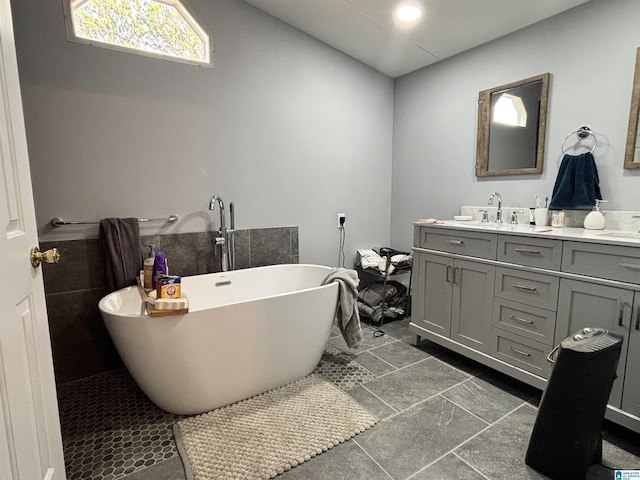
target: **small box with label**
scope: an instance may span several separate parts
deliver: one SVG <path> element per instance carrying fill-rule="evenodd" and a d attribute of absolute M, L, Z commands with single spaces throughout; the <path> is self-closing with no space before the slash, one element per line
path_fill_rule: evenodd
<path fill-rule="evenodd" d="M 158 293 L 158 298 L 167 299 L 172 299 L 181 298 L 181 277 L 165 275 L 158 278 L 158 283 L 157 287 Z"/>

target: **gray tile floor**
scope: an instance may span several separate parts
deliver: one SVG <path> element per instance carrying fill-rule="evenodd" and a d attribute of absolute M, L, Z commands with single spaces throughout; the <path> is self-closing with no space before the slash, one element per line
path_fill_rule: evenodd
<path fill-rule="evenodd" d="M 546 478 L 525 465 L 524 460 L 530 434 L 536 415 L 540 392 L 426 341 L 416 347 L 412 344 L 415 338 L 408 330 L 408 319 L 382 326 L 387 335 L 375 337 L 371 327 L 364 325 L 365 337 L 359 350 L 348 349 L 336 329 L 317 371 L 342 388 L 381 420 L 375 427 L 279 476 L 282 480 L 311 479 L 387 480 L 478 479 L 542 479 Z M 90 478 L 94 480 L 185 480 L 182 463 L 166 440 L 173 417 L 158 410 L 150 404 L 138 406 L 145 412 L 135 415 L 125 413 L 129 430 L 123 433 L 121 420 L 96 420 L 95 410 L 81 431 L 70 426 L 82 421 L 82 407 L 77 405 L 61 409 L 66 462 L 74 468 L 68 478 Z M 614 425 L 605 423 L 604 464 L 615 468 L 640 469 L 640 436 Z M 132 456 L 137 455 L 138 460 L 119 457 L 118 468 L 113 468 L 109 452 L 100 452 L 92 467 L 82 448 L 96 449 L 87 439 L 110 436 L 109 425 L 115 425 L 116 440 L 127 443 Z M 589 472 L 589 480 L 613 479 L 613 472 L 601 466 L 593 466 Z M 150 433 L 144 445 L 128 445 L 148 427 L 149 417 L 157 426 Z M 71 393 L 81 385 L 71 386 L 60 399 L 79 398 Z M 129 386 L 129 394 L 139 403 L 140 394 Z M 91 432 L 90 422 L 100 424 L 99 432 Z M 74 417 L 65 422 L 65 415 Z"/>

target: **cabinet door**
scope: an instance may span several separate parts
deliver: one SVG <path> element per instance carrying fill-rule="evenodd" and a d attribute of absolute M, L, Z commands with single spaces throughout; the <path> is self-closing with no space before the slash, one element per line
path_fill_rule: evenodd
<path fill-rule="evenodd" d="M 638 372 L 640 372 L 640 293 L 636 292 L 635 297 L 634 313 L 629 338 L 627 360 L 627 366 L 624 380 L 622 402 L 622 409 L 627 412 L 640 417 L 640 376 Z"/>
<path fill-rule="evenodd" d="M 495 267 L 489 265 L 463 260 L 454 260 L 454 274 L 451 280 L 453 284 L 451 334 L 452 339 L 483 352 L 489 352 L 488 342 L 492 321 Z"/>
<path fill-rule="evenodd" d="M 441 335 L 450 337 L 451 299 L 452 286 L 451 279 L 453 272 L 453 260 L 446 257 L 424 253 L 418 253 L 416 261 L 414 260 L 413 270 L 417 278 L 417 289 L 413 292 L 412 317 L 412 322 Z"/>
<path fill-rule="evenodd" d="M 622 393 L 627 354 L 632 309 L 634 293 L 628 290 L 566 279 L 561 279 L 555 337 L 555 344 L 559 344 L 564 338 L 584 327 L 600 327 L 619 334 L 624 337 L 622 349 L 617 370 L 617 378 L 614 382 L 608 404 L 620 408 L 622 400 Z"/>

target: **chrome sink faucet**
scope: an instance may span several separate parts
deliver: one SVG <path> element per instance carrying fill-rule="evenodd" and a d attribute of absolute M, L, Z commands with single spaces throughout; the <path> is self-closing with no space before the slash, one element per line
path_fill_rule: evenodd
<path fill-rule="evenodd" d="M 510 223 L 515 225 L 518 224 L 518 214 L 523 214 L 526 212 L 523 210 L 513 210 L 511 214 L 511 218 Z"/>
<path fill-rule="evenodd" d="M 495 223 L 503 223 L 502 216 L 502 199 L 501 195 L 497 192 L 493 192 L 490 196 L 488 202 L 489 205 L 493 205 L 493 202 L 494 198 L 497 198 L 497 209 Z"/>

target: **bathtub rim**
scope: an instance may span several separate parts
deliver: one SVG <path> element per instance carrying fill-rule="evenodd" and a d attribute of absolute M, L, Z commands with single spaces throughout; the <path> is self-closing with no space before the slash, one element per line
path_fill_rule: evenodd
<path fill-rule="evenodd" d="M 145 310 L 145 314 L 137 313 L 124 313 L 106 307 L 110 298 L 118 294 L 127 295 L 129 291 L 136 290 L 139 295 L 140 293 L 139 285 L 132 285 L 107 294 L 100 299 L 98 303 L 98 308 L 101 313 L 126 318 L 152 318 Z M 230 302 L 219 305 L 193 309 L 190 308 L 188 313 L 182 315 L 187 315 L 189 313 L 203 311 L 208 309 L 236 305 L 247 302 L 268 298 L 275 298 L 315 289 L 326 288 L 332 288 L 333 284 L 320 284 L 315 286 L 269 295 L 265 295 L 253 297 L 239 301 Z M 287 263 L 285 264 L 279 264 L 262 266 L 223 272 L 216 272 L 200 274 L 182 277 L 183 278 L 188 278 L 204 276 L 220 276 L 232 274 L 235 272 L 244 272 L 252 270 L 262 270 L 286 267 L 313 267 L 325 269 L 328 274 L 334 267 L 316 264 L 297 264 Z M 186 291 L 185 296 L 188 300 L 188 294 Z M 142 296 L 139 301 L 143 301 Z"/>

